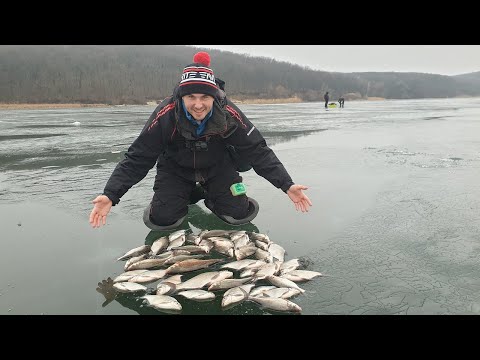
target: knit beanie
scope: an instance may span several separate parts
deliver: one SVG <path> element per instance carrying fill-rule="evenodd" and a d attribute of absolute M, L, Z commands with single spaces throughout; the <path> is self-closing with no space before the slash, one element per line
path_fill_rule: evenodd
<path fill-rule="evenodd" d="M 179 85 L 178 94 L 181 97 L 190 94 L 197 93 L 210 95 L 214 97 L 218 94 L 218 87 L 216 83 L 214 74 L 210 67 L 210 55 L 206 52 L 197 52 L 193 58 L 193 63 L 185 67 L 183 71 L 181 80 Z"/>

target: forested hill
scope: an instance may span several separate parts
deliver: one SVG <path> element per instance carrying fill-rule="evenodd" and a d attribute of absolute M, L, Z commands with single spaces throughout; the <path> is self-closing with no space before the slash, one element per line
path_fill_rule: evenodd
<path fill-rule="evenodd" d="M 184 66 L 192 62 L 193 54 L 202 49 L 180 45 L 9 45 L 0 45 L 0 103 L 95 103 L 118 104 L 144 104 L 150 101 L 159 101 L 170 95 L 173 88 L 179 81 Z M 258 99 L 287 98 L 296 97 L 304 101 L 323 101 L 324 91 L 328 91 L 333 102 L 342 94 L 347 100 L 377 97 L 392 99 L 457 97 L 464 96 L 480 96 L 480 72 L 455 76 L 447 76 L 419 73 L 387 73 L 383 72 L 353 73 L 324 72 L 264 57 L 254 57 L 216 50 L 208 50 L 212 59 L 211 65 L 217 77 L 225 81 L 227 94 L 233 99 L 242 100 L 252 98 Z"/>

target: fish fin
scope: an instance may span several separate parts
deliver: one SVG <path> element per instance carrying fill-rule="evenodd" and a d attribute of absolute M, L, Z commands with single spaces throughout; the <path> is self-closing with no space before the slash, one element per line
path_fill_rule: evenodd
<path fill-rule="evenodd" d="M 249 295 L 243 288 L 239 287 L 239 288 L 243 294 L 245 299 L 248 299 L 249 297 Z"/>
<path fill-rule="evenodd" d="M 162 295 L 170 295 L 176 292 L 177 291 L 177 287 L 175 283 L 169 282 L 167 281 L 162 283 L 163 284 L 165 284 L 171 287 L 171 290 L 164 294 Z"/>

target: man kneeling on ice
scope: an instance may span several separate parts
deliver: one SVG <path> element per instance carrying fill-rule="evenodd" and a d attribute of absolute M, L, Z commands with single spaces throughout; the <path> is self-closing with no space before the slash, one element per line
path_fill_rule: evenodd
<path fill-rule="evenodd" d="M 93 201 L 94 206 L 89 217 L 90 223 L 94 229 L 106 224 L 106 219 L 112 207 L 119 203 L 121 197 L 134 185 L 141 181 L 156 163 L 157 171 L 153 188 L 154 194 L 151 202 L 144 211 L 144 223 L 153 230 L 169 230 L 180 226 L 188 212 L 188 206 L 204 198 L 206 207 L 228 224 L 239 225 L 250 222 L 258 214 L 259 206 L 255 200 L 247 196 L 239 172 L 253 168 L 255 172 L 286 193 L 294 204 L 297 211 L 307 212 L 312 203 L 303 191 L 307 186 L 295 184 L 283 165 L 260 133 L 236 105 L 229 100 L 222 88 L 224 82 L 216 78 L 210 66 L 210 55 L 205 52 L 199 52 L 192 57 L 194 62 L 184 68 L 180 82 L 175 88 L 172 95 L 159 104 L 147 121 L 140 134 L 128 149 L 124 159 L 120 161 L 109 178 L 102 195 L 97 196 Z M 249 164 L 245 169 L 238 164 Z"/>

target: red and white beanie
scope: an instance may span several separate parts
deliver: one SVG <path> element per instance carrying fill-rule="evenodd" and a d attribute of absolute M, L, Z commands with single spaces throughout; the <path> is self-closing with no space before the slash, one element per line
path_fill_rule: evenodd
<path fill-rule="evenodd" d="M 210 67 L 210 55 L 206 52 L 197 52 L 193 58 L 193 63 L 185 67 L 183 71 L 181 81 L 180 81 L 178 93 L 180 97 L 194 93 L 205 94 L 215 97 L 218 92 L 218 86 L 215 80 L 215 75 Z"/>

